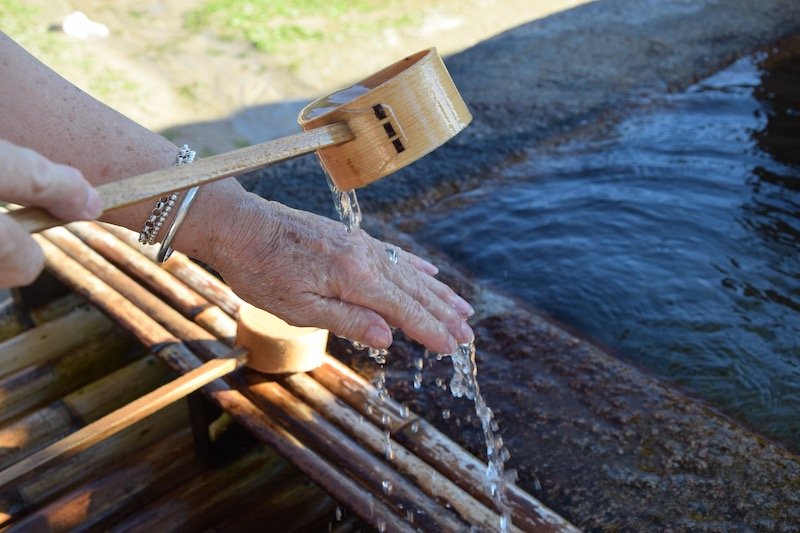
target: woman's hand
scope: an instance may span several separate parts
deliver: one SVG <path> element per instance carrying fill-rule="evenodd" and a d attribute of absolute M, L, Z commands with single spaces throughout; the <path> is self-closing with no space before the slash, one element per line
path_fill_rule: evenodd
<path fill-rule="evenodd" d="M 465 319 L 473 313 L 471 307 L 448 287 L 434 278 L 436 268 L 423 259 L 377 240 L 362 231 L 348 235 L 342 223 L 249 195 L 246 206 L 240 205 L 237 234 L 217 235 L 215 256 L 211 263 L 240 297 L 257 306 L 267 310 L 296 326 L 316 326 L 375 348 L 387 348 L 392 342 L 391 327 L 399 328 L 433 352 L 453 353 L 459 344 L 473 340 L 473 334 Z M 391 262 L 387 248 L 393 250 L 398 260 Z"/>
<path fill-rule="evenodd" d="M 0 201 L 45 208 L 53 215 L 67 221 L 97 218 L 102 210 L 102 203 L 99 196 L 78 170 L 72 167 L 53 163 L 37 152 L 0 139 Z M 0 213 L 0 288 L 30 284 L 42 270 L 44 262 L 43 254 L 33 239 L 9 216 Z"/>

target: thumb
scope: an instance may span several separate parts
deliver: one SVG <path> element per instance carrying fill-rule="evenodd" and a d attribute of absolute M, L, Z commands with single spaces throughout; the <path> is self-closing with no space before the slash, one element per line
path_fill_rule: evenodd
<path fill-rule="evenodd" d="M 102 201 L 96 190 L 84 178 L 80 171 L 70 166 L 54 163 L 36 151 L 0 139 L 0 196 L 3 200 L 27 206 L 38 206 L 46 209 L 55 216 L 64 220 L 91 219 L 96 218 L 102 212 Z"/>
<path fill-rule="evenodd" d="M 5 288 L 31 284 L 44 267 L 44 256 L 38 244 L 9 217 L 0 214 L 0 288 Z"/>

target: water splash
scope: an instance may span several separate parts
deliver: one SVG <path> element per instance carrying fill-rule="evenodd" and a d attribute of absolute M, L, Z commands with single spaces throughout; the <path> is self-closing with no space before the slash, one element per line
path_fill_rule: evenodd
<path fill-rule="evenodd" d="M 473 401 L 476 413 L 481 423 L 485 439 L 487 456 L 487 479 L 493 500 L 501 515 L 500 522 L 500 531 L 505 533 L 509 530 L 510 522 L 510 509 L 507 497 L 507 487 L 511 477 L 505 473 L 504 463 L 510 457 L 501 437 L 494 433 L 499 429 L 493 418 L 493 414 L 481 394 L 477 379 L 477 366 L 475 357 L 476 353 L 474 343 L 460 344 L 458 350 L 450 355 L 454 370 L 450 385 L 451 394 L 456 398 L 465 397 Z"/>

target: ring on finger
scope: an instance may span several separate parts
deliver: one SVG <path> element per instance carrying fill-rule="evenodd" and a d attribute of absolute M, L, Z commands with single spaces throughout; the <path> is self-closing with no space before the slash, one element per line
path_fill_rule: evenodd
<path fill-rule="evenodd" d="M 397 250 L 393 247 L 387 246 L 385 249 L 386 252 L 389 260 L 392 264 L 396 264 L 397 263 L 399 259 L 399 255 Z"/>

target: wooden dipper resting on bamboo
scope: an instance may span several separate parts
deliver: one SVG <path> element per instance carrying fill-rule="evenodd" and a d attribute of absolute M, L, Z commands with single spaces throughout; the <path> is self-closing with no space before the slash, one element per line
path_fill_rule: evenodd
<path fill-rule="evenodd" d="M 105 212 L 160 197 L 166 194 L 253 171 L 285 160 L 316 151 L 324 168 L 338 189 L 344 191 L 360 188 L 412 163 L 446 142 L 470 123 L 472 117 L 437 52 L 433 47 L 409 56 L 364 79 L 352 87 L 313 102 L 302 111 L 299 120 L 304 132 L 195 161 L 192 165 L 181 165 L 98 186 Z M 29 233 L 35 233 L 64 223 L 40 208 L 23 208 L 12 213 L 12 217 Z"/>
<path fill-rule="evenodd" d="M 292 326 L 274 315 L 248 304 L 242 304 L 238 312 L 236 345 L 248 349 L 247 366 L 262 373 L 271 374 L 280 374 L 305 372 L 315 369 L 322 364 L 328 340 L 328 331 L 317 328 Z"/>

